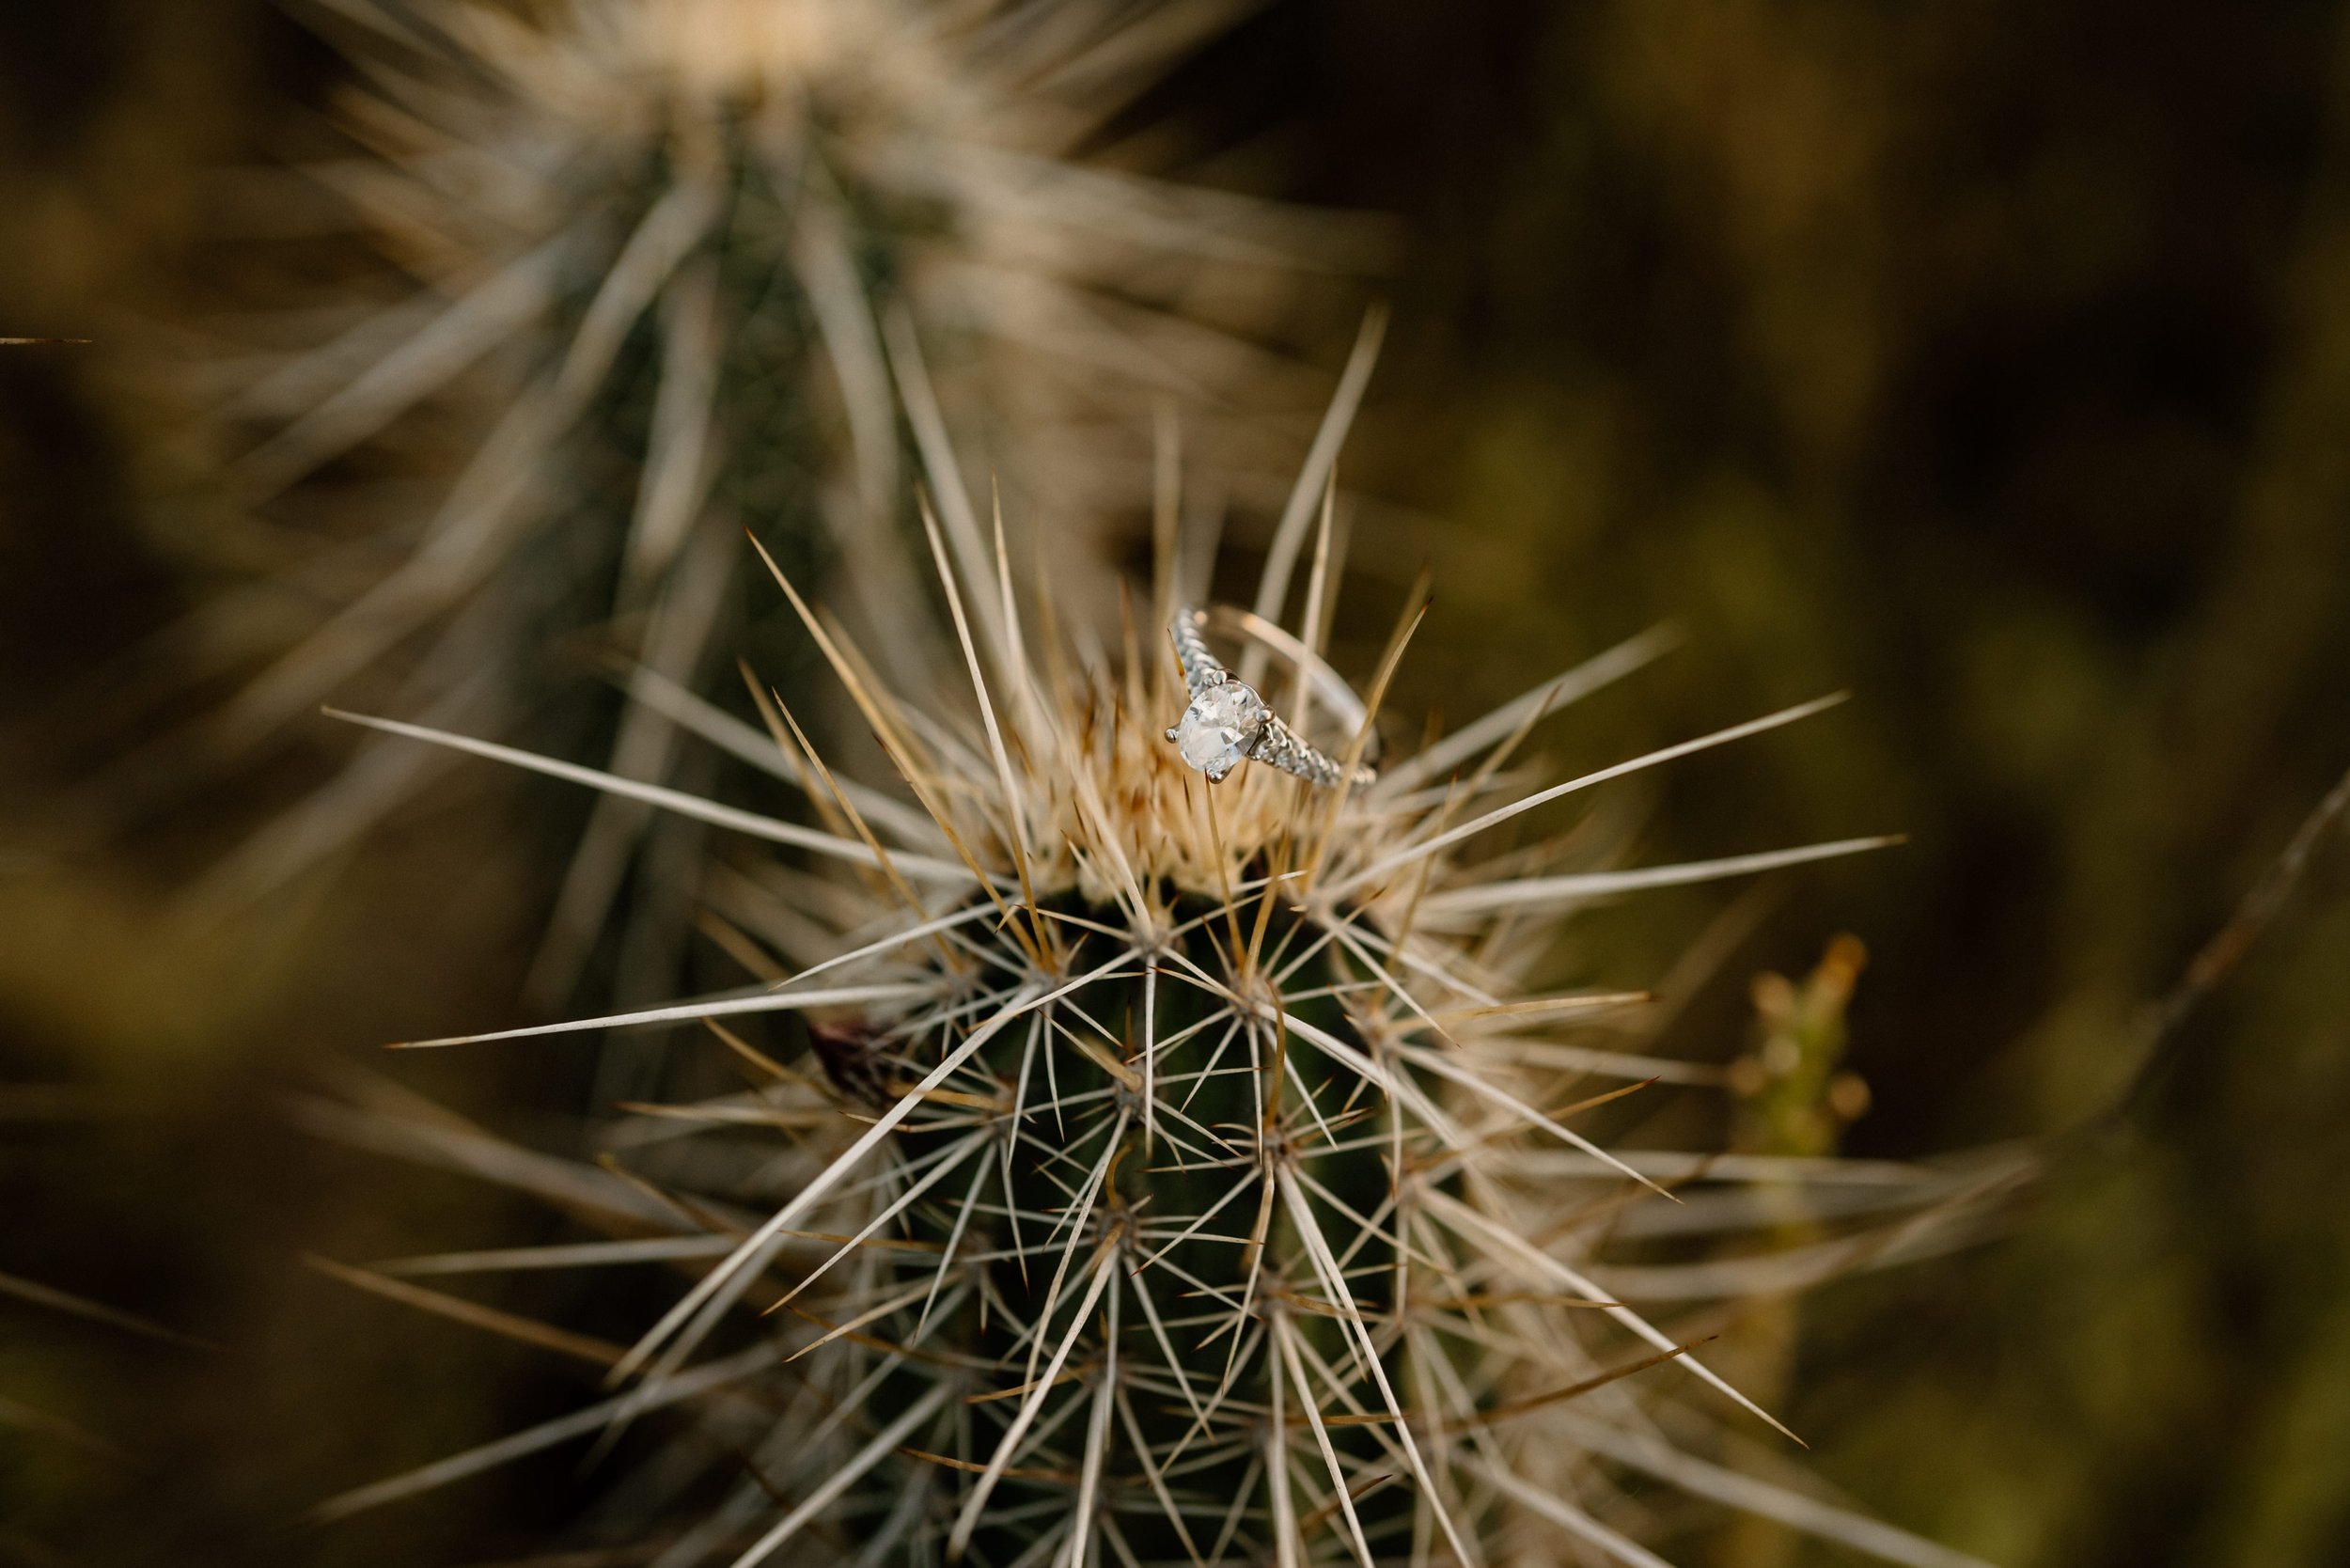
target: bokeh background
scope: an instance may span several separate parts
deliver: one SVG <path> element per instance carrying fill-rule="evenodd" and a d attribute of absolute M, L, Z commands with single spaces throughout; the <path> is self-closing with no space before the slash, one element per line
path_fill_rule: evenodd
<path fill-rule="evenodd" d="M 1135 106 L 1259 192 L 1399 218 L 1390 345 L 1341 476 L 1355 500 L 1355 578 L 1339 663 L 1367 659 L 1418 565 L 1438 585 L 1397 706 L 1466 714 L 1660 619 L 1685 633 L 1678 653 L 1558 728 L 1556 756 L 1601 760 L 1833 688 L 1855 699 L 1798 730 L 1679 770 L 1638 803 L 1638 844 L 1653 859 L 1899 829 L 1903 849 L 1785 879 L 1742 903 L 1727 979 L 1678 1024 L 1680 1049 L 1725 1059 L 1751 1040 L 1746 976 L 1808 970 L 1839 932 L 1865 943 L 1847 1058 L 1873 1091 L 1846 1151 L 1907 1156 L 2063 1128 L 2106 1104 L 2135 1065 L 2146 1014 L 2350 756 L 2350 7 L 1979 0 L 1959 4 L 1266 0 Z M 509 1239 L 525 1220 L 500 1198 L 307 1137 L 286 1112 L 315 1074 L 384 1041 L 512 1020 L 553 865 L 536 795 L 458 772 L 340 865 L 227 923 L 191 924 L 173 902 L 221 839 L 200 816 L 127 837 L 76 830 L 76 783 L 136 738 L 109 720 L 107 670 L 206 590 L 173 541 L 209 452 L 138 355 L 265 268 L 221 234 L 217 175 L 300 142 L 349 66 L 286 13 L 255 0 L 86 0 L 0 8 L 0 331 L 97 338 L 0 356 L 0 1274 L 110 1304 L 201 1343 L 160 1340 L 0 1294 L 0 1561 L 456 1564 L 528 1558 L 592 1495 L 568 1452 L 325 1530 L 296 1523 L 319 1497 L 576 1404 L 587 1384 L 516 1348 L 350 1292 L 303 1265 Z M 2350 1558 L 2350 856 L 2326 850 L 2280 925 L 2195 1023 L 2129 1135 L 2070 1158 L 1989 1247 L 1830 1286 L 1804 1302 L 1785 1412 L 1830 1482 L 1895 1521 L 2006 1564 L 2326 1564 Z M 1630 984 L 1660 975 L 1732 901 L 1696 893 L 1630 903 L 1577 932 L 1590 968 Z M 465 1108 L 559 1103 L 578 1071 L 537 1049 L 401 1066 L 403 1079 Z M 1724 1538 L 1718 1562 L 1775 1562 L 1778 1544 Z"/>

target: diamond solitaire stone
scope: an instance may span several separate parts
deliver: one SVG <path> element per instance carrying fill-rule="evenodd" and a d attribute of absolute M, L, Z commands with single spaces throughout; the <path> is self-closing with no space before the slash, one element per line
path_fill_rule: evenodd
<path fill-rule="evenodd" d="M 1195 695 L 1176 725 L 1166 732 L 1186 763 L 1204 772 L 1212 781 L 1219 781 L 1250 754 L 1263 730 L 1268 713 L 1262 701 L 1248 685 L 1229 680 Z"/>

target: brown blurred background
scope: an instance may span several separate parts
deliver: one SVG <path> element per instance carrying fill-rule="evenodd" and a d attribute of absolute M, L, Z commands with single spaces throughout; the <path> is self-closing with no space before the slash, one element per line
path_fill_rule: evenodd
<path fill-rule="evenodd" d="M 1366 659 L 1413 568 L 1431 565 L 1439 595 L 1397 705 L 1464 715 L 1658 619 L 1683 627 L 1684 649 L 1555 730 L 1555 755 L 1597 760 L 1842 686 L 1856 700 L 1798 730 L 1674 771 L 1643 804 L 1644 860 L 1902 829 L 1907 847 L 1785 881 L 1677 1043 L 1725 1058 L 1749 1037 L 1745 976 L 1807 970 L 1838 931 L 1866 943 L 1848 1058 L 1874 1091 L 1845 1149 L 1906 1156 L 2064 1126 L 2104 1102 L 2131 1069 L 2143 1015 L 2350 757 L 2350 9 L 2326 4 L 1884 4 L 1272 0 L 1140 104 L 1289 198 L 1400 214 L 1409 240 L 1388 289 L 1397 326 L 1343 477 L 1359 494 L 1353 656 Z M 242 261 L 217 231 L 212 174 L 299 141 L 344 65 L 258 0 L 86 0 L 0 8 L 0 333 L 96 337 L 0 356 L 0 1271 L 125 1309 L 206 1343 L 164 1343 L 0 1294 L 0 1561 L 458 1564 L 528 1555 L 593 1497 L 568 1451 L 324 1531 L 292 1523 L 319 1497 L 574 1405 L 586 1384 L 494 1341 L 362 1297 L 303 1269 L 304 1252 L 356 1259 L 527 1235 L 519 1205 L 304 1137 L 282 1111 L 310 1072 L 394 1038 L 509 1020 L 549 874 L 533 797 L 461 772 L 337 871 L 228 925 L 196 931 L 165 912 L 211 843 L 201 824 L 102 839 L 72 832 L 72 791 L 108 748 L 105 670 L 208 588 L 172 539 L 208 455 L 133 350 L 211 306 Z M 2269 939 L 2198 1020 L 2131 1139 L 2068 1163 L 1999 1244 L 1825 1289 L 1806 1305 L 1788 1414 L 1831 1481 L 1895 1521 L 2013 1566 L 2350 1562 L 2350 858 L 2334 845 Z M 1581 963 L 1628 984 L 1654 978 L 1729 899 L 1656 896 L 1585 920 Z M 552 1106 L 577 1086 L 557 1047 L 400 1067 L 404 1079 L 463 1105 Z"/>

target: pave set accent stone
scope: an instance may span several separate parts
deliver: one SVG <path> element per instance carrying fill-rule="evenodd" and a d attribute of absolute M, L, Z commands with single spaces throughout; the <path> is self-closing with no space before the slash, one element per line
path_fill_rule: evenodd
<path fill-rule="evenodd" d="M 1262 735 L 1269 714 L 1258 694 L 1242 682 L 1230 679 L 1196 693 L 1175 726 L 1166 732 L 1186 763 L 1204 772 L 1212 781 L 1219 781 L 1251 754 Z"/>

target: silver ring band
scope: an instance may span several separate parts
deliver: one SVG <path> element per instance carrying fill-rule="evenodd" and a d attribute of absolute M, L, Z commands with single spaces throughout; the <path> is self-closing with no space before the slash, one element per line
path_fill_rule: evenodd
<path fill-rule="evenodd" d="M 1254 689 L 1237 680 L 1209 651 L 1201 635 L 1207 617 L 1201 612 L 1187 606 L 1177 608 L 1169 632 L 1192 699 L 1178 723 L 1165 732 L 1187 763 L 1204 772 L 1212 782 L 1220 782 L 1243 760 L 1257 760 L 1320 786 L 1367 786 L 1376 778 L 1375 769 L 1358 765 L 1350 775 L 1340 762 L 1300 739 L 1284 721 L 1271 712 Z"/>
<path fill-rule="evenodd" d="M 1178 607 L 1169 632 L 1189 690 L 1194 695 L 1230 681 L 1230 673 L 1208 650 L 1201 635 L 1206 619 L 1205 613 L 1187 607 Z"/>

